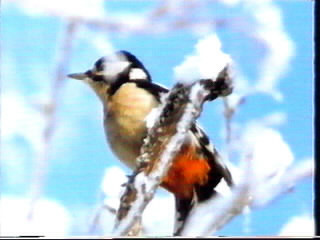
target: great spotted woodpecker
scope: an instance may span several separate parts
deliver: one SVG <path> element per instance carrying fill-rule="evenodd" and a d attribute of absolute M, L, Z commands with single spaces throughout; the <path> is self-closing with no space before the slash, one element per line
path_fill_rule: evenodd
<path fill-rule="evenodd" d="M 104 123 L 105 133 L 112 150 L 117 157 L 130 168 L 134 169 L 136 166 L 136 160 L 140 153 L 140 149 L 147 134 L 146 118 L 153 108 L 157 107 L 161 102 L 161 95 L 167 93 L 168 89 L 152 82 L 150 74 L 141 62 L 133 55 L 126 51 L 118 51 L 114 55 L 107 57 L 103 57 L 96 61 L 93 68 L 83 73 L 69 74 L 70 78 L 81 80 L 88 83 L 103 103 L 104 111 Z M 187 218 L 190 211 L 195 204 L 204 202 L 217 192 L 214 189 L 223 178 L 230 187 L 233 183 L 231 175 L 228 169 L 221 159 L 217 151 L 210 142 L 207 136 L 197 123 L 194 123 L 191 128 L 179 152 L 175 157 L 171 166 L 166 176 L 162 179 L 161 186 L 174 194 L 176 207 L 176 219 L 174 235 L 179 235 L 184 223 Z"/>

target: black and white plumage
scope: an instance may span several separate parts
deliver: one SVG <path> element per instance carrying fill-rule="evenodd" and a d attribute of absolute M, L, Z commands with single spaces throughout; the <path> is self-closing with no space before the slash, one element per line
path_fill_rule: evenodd
<path fill-rule="evenodd" d="M 133 55 L 126 51 L 118 51 L 113 56 L 100 58 L 94 65 L 92 69 L 80 74 L 70 74 L 69 77 L 82 80 L 88 83 L 102 101 L 104 108 L 104 122 L 105 132 L 109 143 L 112 150 L 117 157 L 129 167 L 133 169 L 136 167 L 136 160 L 140 153 L 140 149 L 147 134 L 146 119 L 150 111 L 161 104 L 162 94 L 166 94 L 169 90 L 153 82 L 149 73 L 142 63 Z M 176 213 L 175 236 L 179 234 L 191 209 L 199 202 L 205 201 L 216 193 L 214 189 L 223 178 L 230 187 L 232 184 L 232 178 L 228 169 L 222 161 L 218 153 L 203 130 L 199 127 L 198 123 L 194 123 L 191 128 L 181 149 L 173 161 L 172 165 L 167 175 L 162 181 L 161 186 L 174 194 L 176 201 Z"/>

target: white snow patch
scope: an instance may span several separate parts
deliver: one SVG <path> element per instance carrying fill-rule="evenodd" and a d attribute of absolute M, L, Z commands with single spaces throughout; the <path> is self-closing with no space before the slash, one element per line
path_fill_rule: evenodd
<path fill-rule="evenodd" d="M 148 115 L 147 115 L 145 119 L 147 128 L 149 129 L 153 126 L 160 116 L 161 112 L 160 111 L 160 107 L 155 107 L 157 108 L 153 108 Z"/>
<path fill-rule="evenodd" d="M 299 216 L 295 216 L 290 219 L 289 220 L 282 228 L 280 231 L 279 236 L 292 236 L 290 237 L 299 236 L 306 236 L 304 237 L 310 236 L 315 236 L 315 224 L 314 219 L 310 216 L 306 215 L 303 215 Z"/>
<path fill-rule="evenodd" d="M 146 208 L 144 212 L 143 219 L 143 225 L 146 230 L 146 233 L 152 236 L 168 236 L 172 235 L 174 220 L 175 208 L 173 195 L 169 194 L 163 196 L 155 196 Z"/>
<path fill-rule="evenodd" d="M 276 130 L 272 128 L 263 126 L 257 123 L 250 123 L 246 128 L 243 137 L 244 155 L 251 154 L 253 160 L 252 163 L 254 173 L 258 181 L 261 180 L 262 182 L 266 178 L 272 177 L 276 181 L 292 163 L 294 159 L 293 153 L 290 147 L 287 142 L 283 139 L 282 135 Z"/>
<path fill-rule="evenodd" d="M 67 236 L 69 233 L 71 225 L 71 218 L 69 212 L 64 206 L 52 199 L 40 199 L 36 204 L 34 210 L 33 218 L 29 221 L 27 217 L 30 201 L 26 198 L 21 198 L 14 196 L 3 195 L 0 200 L 1 217 L 0 232 L 2 236 L 36 235 L 49 236 Z"/>
<path fill-rule="evenodd" d="M 120 186 L 125 183 L 126 183 L 128 179 L 127 178 L 124 171 L 120 168 L 116 166 L 111 166 L 113 167 L 106 168 L 105 171 L 101 187 L 104 194 L 109 198 L 114 198 L 119 199 L 119 196 L 120 198 L 122 192 L 121 191 L 123 187 Z"/>
<path fill-rule="evenodd" d="M 229 55 L 222 52 L 221 47 L 221 42 L 216 34 L 211 34 L 198 41 L 195 47 L 195 53 L 186 57 L 184 61 L 179 65 L 174 68 L 175 78 L 179 81 L 183 83 L 191 83 L 198 80 L 203 79 L 215 79 L 221 71 L 226 65 L 231 64 L 231 59 Z"/>

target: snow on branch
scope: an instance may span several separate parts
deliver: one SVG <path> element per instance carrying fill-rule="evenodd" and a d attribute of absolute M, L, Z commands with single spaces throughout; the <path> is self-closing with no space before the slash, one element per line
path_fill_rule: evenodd
<path fill-rule="evenodd" d="M 221 50 L 222 44 L 218 37 L 216 33 L 212 33 L 199 40 L 195 47 L 195 50 L 193 54 L 186 56 L 184 61 L 179 65 L 174 68 L 175 78 L 182 82 L 190 82 L 195 81 L 199 79 L 215 79 L 223 68 L 227 65 L 231 65 L 232 61 L 230 56 Z M 230 67 L 228 69 L 228 73 L 227 75 L 231 77 Z"/>
<path fill-rule="evenodd" d="M 59 47 L 59 59 L 57 60 L 55 73 L 52 79 L 50 98 L 49 102 L 43 107 L 42 111 L 43 117 L 45 120 L 45 126 L 43 130 L 42 137 L 42 147 L 38 153 L 38 157 L 34 159 L 34 171 L 32 176 L 30 194 L 30 205 L 28 215 L 28 219 L 32 218 L 34 210 L 36 203 L 40 198 L 46 181 L 46 177 L 48 169 L 48 165 L 50 148 L 56 127 L 57 123 L 57 110 L 59 103 L 60 99 L 60 95 L 65 79 L 67 68 L 70 62 L 73 43 L 76 34 L 78 29 L 78 24 L 73 21 L 68 21 L 65 27 L 65 31 Z"/>
<path fill-rule="evenodd" d="M 313 160 L 305 160 L 297 163 L 293 166 L 288 167 L 286 171 L 275 181 L 274 180 L 278 176 L 269 177 L 271 178 L 264 180 L 264 187 L 255 188 L 252 192 L 253 198 L 252 207 L 262 207 L 273 202 L 275 200 L 280 196 L 285 193 L 291 192 L 294 188 L 297 183 L 302 180 L 307 178 L 311 178 L 313 176 L 314 172 Z"/>
<path fill-rule="evenodd" d="M 53 3 L 48 4 L 45 0 L 10 0 L 19 7 L 27 14 L 34 16 L 52 16 L 60 18 L 67 21 L 74 21 L 81 25 L 96 28 L 108 32 L 113 32 L 129 34 L 163 34 L 182 29 L 186 30 L 190 30 L 195 33 L 206 32 L 213 27 L 222 27 L 232 23 L 235 19 L 205 17 L 207 18 L 199 18 L 189 17 L 201 13 L 201 3 L 198 1 L 161 1 L 153 7 L 147 10 L 133 13 L 129 13 L 125 11 L 112 11 L 105 8 L 103 0 L 96 0 L 92 1 L 84 0 L 71 0 L 67 1 L 58 0 Z"/>
<path fill-rule="evenodd" d="M 164 103 L 158 108 L 158 112 L 154 114 L 155 120 L 153 125 L 150 129 L 141 150 L 141 154 L 138 158 L 139 165 L 133 174 L 126 185 L 126 189 L 121 198 L 120 206 L 117 213 L 116 222 L 114 228 L 114 234 L 123 236 L 128 234 L 134 225 L 141 220 L 142 213 L 149 202 L 152 198 L 161 180 L 166 174 L 171 164 L 173 158 L 180 148 L 190 127 L 199 116 L 204 102 L 213 100 L 221 95 L 224 95 L 231 90 L 231 82 L 228 73 L 229 66 L 226 66 L 220 73 L 216 79 L 203 79 L 190 84 L 177 83 L 169 93 L 164 98 Z"/>
<path fill-rule="evenodd" d="M 196 208 L 191 212 L 183 231 L 181 233 L 182 236 L 205 236 L 212 235 L 235 217 L 243 213 L 246 209 L 262 207 L 273 202 L 276 198 L 280 197 L 283 193 L 288 192 L 301 180 L 313 176 L 313 167 L 312 160 L 307 160 L 292 167 L 286 171 L 280 179 L 275 182 L 271 180 L 258 184 L 254 172 L 255 171 L 253 163 L 254 160 L 250 154 L 244 161 L 242 169 L 242 178 L 234 188 L 231 194 L 226 196 L 219 195 L 209 200 L 205 203 Z M 257 189 L 264 191 L 257 194 Z M 202 224 L 198 224 L 200 219 Z"/>

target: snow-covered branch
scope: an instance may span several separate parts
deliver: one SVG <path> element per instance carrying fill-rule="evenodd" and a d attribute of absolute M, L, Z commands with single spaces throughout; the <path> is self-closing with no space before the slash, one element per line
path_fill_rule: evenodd
<path fill-rule="evenodd" d="M 115 209 L 107 204 L 105 203 L 104 203 L 100 206 L 99 206 L 94 215 L 88 230 L 89 233 L 93 233 L 95 230 L 100 220 L 101 214 L 104 211 L 102 210 L 106 210 L 110 213 L 114 215 L 115 213 L 116 215 L 116 209 Z"/>
<path fill-rule="evenodd" d="M 155 120 L 153 127 L 150 128 L 146 139 L 141 149 L 141 154 L 138 159 L 139 165 L 137 169 L 131 177 L 126 185 L 126 190 L 122 197 L 119 209 L 117 213 L 117 218 L 114 230 L 114 235 L 127 235 L 131 229 L 140 220 L 143 211 L 153 196 L 162 179 L 166 174 L 173 158 L 180 148 L 190 127 L 199 116 L 202 110 L 203 103 L 208 100 L 213 100 L 221 95 L 225 95 L 227 90 L 230 94 L 230 79 L 227 77 L 228 67 L 225 67 L 218 76 L 214 82 L 212 79 L 205 79 L 188 84 L 177 83 L 169 93 L 165 97 L 164 102 L 158 109 L 158 113 L 154 114 Z"/>
<path fill-rule="evenodd" d="M 163 34 L 178 30 L 190 30 L 197 33 L 203 30 L 208 30 L 212 28 L 223 27 L 235 20 L 231 18 L 213 18 L 209 17 L 203 18 L 195 18 L 191 16 L 201 13 L 201 6 L 200 1 L 161 1 L 153 7 L 146 11 L 133 14 L 125 12 L 109 12 L 104 10 L 103 0 L 87 1 L 83 0 L 81 1 L 71 0 L 67 3 L 64 1 L 56 1 L 55 4 L 49 4 L 45 1 L 35 0 L 28 0 L 24 1 L 16 0 L 11 0 L 11 2 L 16 4 L 23 9 L 26 13 L 31 15 L 50 16 L 61 18 L 64 20 L 76 22 L 81 25 L 107 32 L 113 32 L 129 34 Z"/>
<path fill-rule="evenodd" d="M 35 166 L 34 172 L 32 178 L 30 194 L 30 207 L 28 215 L 28 218 L 32 218 L 34 207 L 37 201 L 40 197 L 42 193 L 43 187 L 45 184 L 49 158 L 50 147 L 54 132 L 55 132 L 57 122 L 56 118 L 57 106 L 59 103 L 59 95 L 62 88 L 65 77 L 67 73 L 67 68 L 70 62 L 72 45 L 77 25 L 75 22 L 69 21 L 71 22 L 67 22 L 63 38 L 60 45 L 59 54 L 54 77 L 53 76 L 52 82 L 51 93 L 49 102 L 44 106 L 42 110 L 43 116 L 45 120 L 45 126 L 42 135 L 42 143 L 43 145 L 34 161 Z"/>
<path fill-rule="evenodd" d="M 265 180 L 262 187 L 256 187 L 252 193 L 253 196 L 252 207 L 262 207 L 273 202 L 275 200 L 284 194 L 292 191 L 297 184 L 301 181 L 307 178 L 311 178 L 313 176 L 314 172 L 313 160 L 305 160 L 299 162 L 292 166 L 287 169 L 276 181 L 271 177 Z"/>
<path fill-rule="evenodd" d="M 311 160 L 305 161 L 288 169 L 278 181 L 268 181 L 258 184 L 257 178 L 255 179 L 252 156 L 248 156 L 243 165 L 242 172 L 242 178 L 234 188 L 231 194 L 226 196 L 219 195 L 211 199 L 207 202 L 195 209 L 191 214 L 181 234 L 184 236 L 205 236 L 212 235 L 235 217 L 243 213 L 247 208 L 252 209 L 265 206 L 269 204 L 290 190 L 300 181 L 313 175 L 313 165 Z M 201 224 L 197 224 L 200 218 L 201 220 Z"/>

